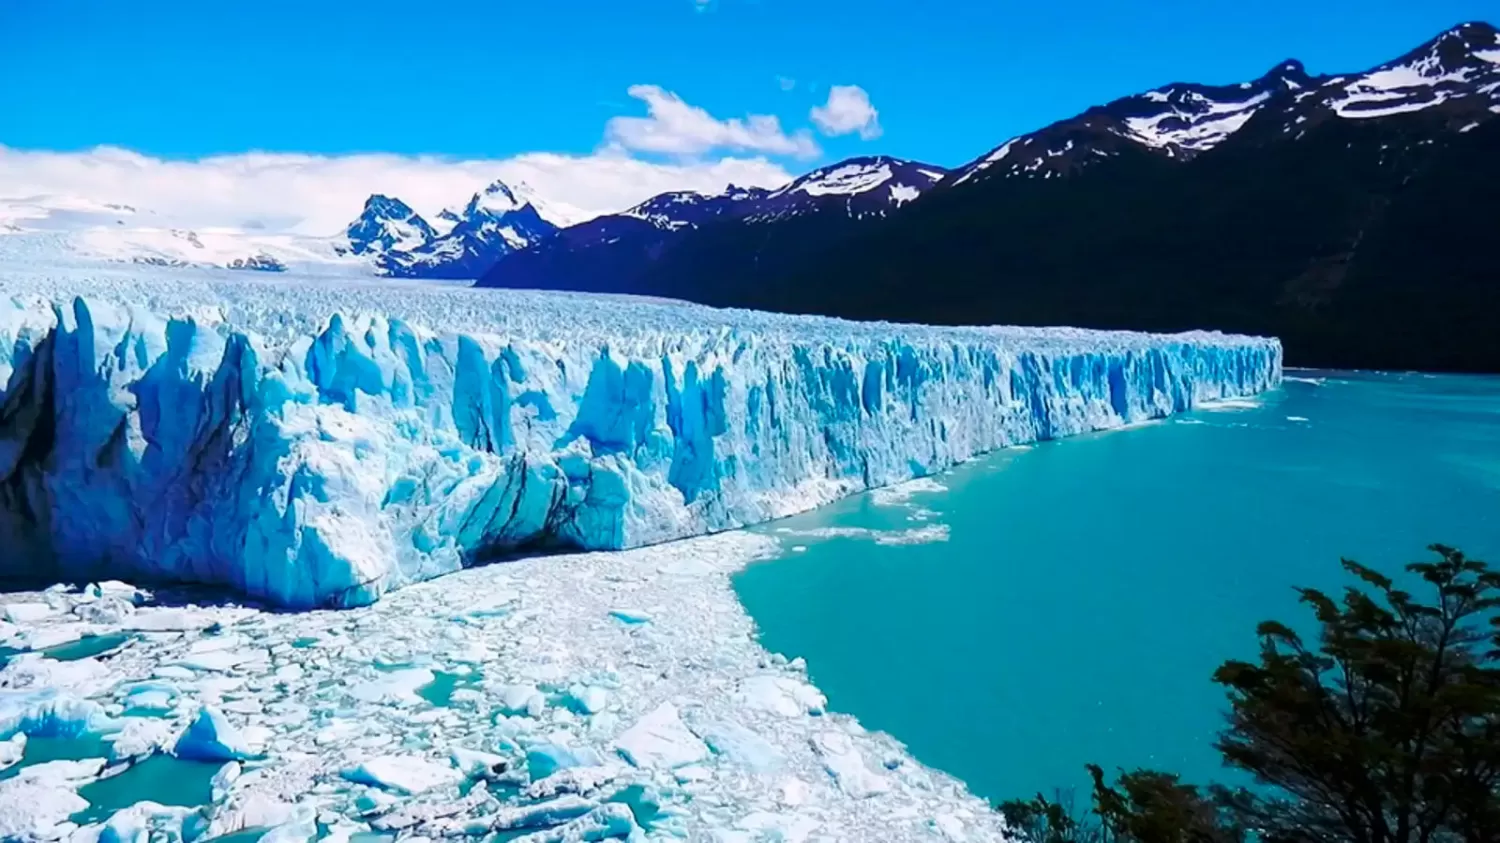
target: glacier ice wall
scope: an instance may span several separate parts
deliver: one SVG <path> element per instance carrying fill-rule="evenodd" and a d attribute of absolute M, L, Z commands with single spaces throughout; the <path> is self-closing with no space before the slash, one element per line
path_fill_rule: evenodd
<path fill-rule="evenodd" d="M 630 547 L 750 524 L 801 511 L 857 491 L 927 474 L 996 448 L 1162 417 L 1207 400 L 1254 394 L 1280 383 L 1281 350 L 1277 341 L 1206 333 L 1165 336 L 1063 329 L 939 329 L 733 312 L 660 302 L 463 290 L 250 287 L 127 279 L 81 286 L 34 283 L 0 299 L 0 576 L 154 579 L 221 584 L 288 608 L 370 603 L 385 591 L 517 549 Z"/>

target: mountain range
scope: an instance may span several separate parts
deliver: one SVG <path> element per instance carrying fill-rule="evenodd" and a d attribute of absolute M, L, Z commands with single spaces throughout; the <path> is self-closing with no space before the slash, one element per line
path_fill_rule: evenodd
<path fill-rule="evenodd" d="M 1256 80 L 1226 85 L 1172 84 L 1108 103 L 1011 140 L 953 171 L 889 159 L 860 159 L 820 170 L 778 191 L 710 200 L 659 197 L 628 212 L 586 223 L 499 260 L 479 282 L 482 286 L 542 287 L 665 296 L 711 304 L 906 322 L 1044 324 L 1151 330 L 1206 328 L 1280 336 L 1292 365 L 1500 372 L 1500 262 L 1490 245 L 1500 204 L 1500 34 L 1488 23 L 1454 27 L 1401 57 L 1359 73 L 1311 76 L 1299 61 L 1281 62 Z M 797 212 L 759 211 L 777 195 Z M 861 204 L 866 193 L 885 202 L 876 209 Z"/>
<path fill-rule="evenodd" d="M 495 181 L 473 196 L 461 210 L 445 209 L 437 215 L 436 223 L 429 223 L 401 200 L 377 194 L 369 197 L 361 214 L 344 230 L 348 252 L 371 260 L 381 273 L 398 277 L 447 279 L 476 279 L 503 257 L 540 242 L 558 231 L 558 226 L 542 217 L 528 191 Z"/>
<path fill-rule="evenodd" d="M 1500 372 L 1500 261 L 1489 244 L 1500 209 L 1500 38 L 1493 25 L 1475 22 L 1452 28 L 1402 56 L 1361 72 L 1314 76 L 1297 60 L 1282 61 L 1254 80 L 1225 84 L 1174 83 L 1112 101 L 1009 140 L 954 169 L 886 156 L 858 157 L 820 168 L 775 189 L 731 186 L 717 193 L 673 192 L 574 225 L 524 184 L 492 183 L 427 219 L 399 198 L 375 193 L 344 231 L 324 237 L 225 229 L 190 229 L 129 205 L 58 196 L 0 200 L 0 258 L 44 259 L 60 250 L 93 259 L 265 271 L 288 269 L 412 278 L 478 279 L 478 285 L 639 294 L 719 305 L 902 322 L 1031 324 L 1169 331 L 1200 328 L 1279 336 L 1291 365 Z"/>

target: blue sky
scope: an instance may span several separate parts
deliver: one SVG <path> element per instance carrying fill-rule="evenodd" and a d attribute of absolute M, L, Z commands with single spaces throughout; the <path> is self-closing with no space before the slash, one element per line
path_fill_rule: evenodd
<path fill-rule="evenodd" d="M 1314 72 L 1354 70 L 1386 60 L 1458 21 L 1498 15 L 1493 0 L 1412 0 L 1207 2 L 1078 0 L 1067 4 L 951 0 L 945 4 L 868 0 L 679 0 L 578 0 L 546 3 L 277 0 L 243 3 L 94 0 L 0 0 L 0 131 L 0 143 L 13 148 L 67 150 L 109 144 L 171 159 L 259 149 L 333 154 L 374 151 L 494 158 L 541 150 L 585 155 L 600 144 L 608 118 L 645 112 L 626 92 L 631 85 L 654 84 L 720 117 L 776 114 L 787 132 L 810 125 L 807 114 L 836 83 L 867 90 L 884 132 L 877 140 L 821 137 L 822 157 L 789 168 L 873 150 L 955 166 L 1012 136 L 1116 96 L 1176 80 L 1241 81 L 1288 57 L 1302 58 Z M 777 78 L 797 81 L 788 92 Z"/>
<path fill-rule="evenodd" d="M 1010 138 L 1116 97 L 1177 81 L 1232 83 L 1254 78 L 1288 57 L 1301 58 L 1314 73 L 1361 70 L 1395 57 L 1453 25 L 1499 12 L 1493 0 L 1133 0 L 1074 0 L 1068 3 L 950 0 L 943 4 L 870 0 L 574 0 L 566 3 L 271 0 L 186 3 L 172 0 L 0 0 L 0 223 L 14 207 L 82 208 L 117 202 L 143 208 L 158 226 L 248 228 L 324 236 L 342 230 L 372 192 L 398 196 L 426 216 L 460 205 L 494 179 L 523 190 L 554 223 L 567 224 L 627 208 L 666 190 L 721 191 L 729 184 L 775 187 L 816 166 L 858 154 L 884 153 L 946 166 L 960 166 Z"/>

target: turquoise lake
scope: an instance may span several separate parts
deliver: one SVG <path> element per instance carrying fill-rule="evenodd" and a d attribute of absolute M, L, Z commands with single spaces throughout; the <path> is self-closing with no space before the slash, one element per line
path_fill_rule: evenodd
<path fill-rule="evenodd" d="M 1087 805 L 1085 765 L 1168 770 L 1199 782 L 1227 777 L 1211 744 L 1222 723 L 1223 695 L 1209 678 L 1223 659 L 1255 655 L 1254 625 L 1272 617 L 1308 628 L 1293 586 L 1341 587 L 1341 555 L 1393 573 L 1406 562 L 1430 558 L 1425 546 L 1439 541 L 1500 565 L 1500 378 L 1293 371 L 1280 391 L 1157 423 L 997 453 L 934 479 L 947 488 L 893 500 L 889 494 L 864 495 L 762 528 L 782 540 L 787 555 L 744 569 L 734 583 L 768 650 L 806 658 L 811 678 L 829 697 L 829 705 L 905 742 L 919 760 L 962 778 L 980 796 L 1002 799 L 1072 787 Z"/>

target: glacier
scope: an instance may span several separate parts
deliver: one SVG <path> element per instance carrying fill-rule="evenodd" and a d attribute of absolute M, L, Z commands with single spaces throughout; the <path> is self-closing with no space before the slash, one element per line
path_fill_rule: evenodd
<path fill-rule="evenodd" d="M 367 605 L 391 590 L 518 551 L 625 549 L 735 528 L 803 511 L 852 493 L 934 473 L 989 450 L 1159 418 L 1210 401 L 1253 395 L 1279 384 L 1283 359 L 1278 341 L 1205 332 L 1164 335 L 1039 328 L 941 328 L 775 315 L 641 299 L 296 278 L 246 279 L 242 273 L 140 269 L 59 275 L 0 268 L 0 546 L 0 576 L 84 582 L 105 579 L 208 583 L 289 609 Z"/>

